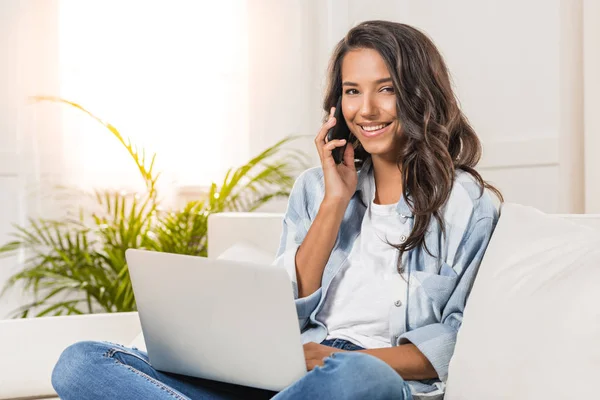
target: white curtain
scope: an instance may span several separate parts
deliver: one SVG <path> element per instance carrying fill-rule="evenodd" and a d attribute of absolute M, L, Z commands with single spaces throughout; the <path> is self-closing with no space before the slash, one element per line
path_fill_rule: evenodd
<path fill-rule="evenodd" d="M 5 0 L 0 2 L 0 51 L 2 55 L 0 69 L 0 245 L 15 239 L 10 235 L 15 231 L 13 224 L 25 224 L 27 216 L 41 215 L 49 218 L 58 214 L 60 210 L 52 206 L 45 189 L 62 183 L 63 164 L 61 126 L 60 116 L 50 106 L 30 103 L 29 97 L 42 92 L 55 92 L 59 90 L 58 71 L 58 0 Z M 32 301 L 31 297 L 17 289 L 4 295 L 0 302 L 0 318 L 6 317 L 19 306 Z M 21 265 L 19 257 L 0 258 L 0 283 L 2 287 L 9 276 L 17 272 Z"/>

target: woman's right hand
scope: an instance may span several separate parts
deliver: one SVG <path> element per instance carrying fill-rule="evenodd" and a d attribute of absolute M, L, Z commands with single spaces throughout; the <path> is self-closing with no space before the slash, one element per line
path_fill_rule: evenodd
<path fill-rule="evenodd" d="M 343 162 L 338 165 L 332 157 L 332 149 L 346 145 L 346 140 L 333 140 L 327 143 L 327 133 L 336 123 L 336 118 L 334 117 L 335 107 L 331 107 L 330 113 L 328 121 L 324 123 L 316 137 L 315 142 L 321 162 L 324 175 L 325 187 L 325 196 L 324 201 L 348 203 L 356 190 L 358 178 L 354 162 L 354 150 L 351 144 L 346 147 L 343 158 Z"/>

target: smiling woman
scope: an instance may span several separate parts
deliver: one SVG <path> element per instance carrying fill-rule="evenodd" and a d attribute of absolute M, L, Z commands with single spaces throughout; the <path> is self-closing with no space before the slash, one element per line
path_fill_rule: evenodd
<path fill-rule="evenodd" d="M 227 168 L 247 158 L 247 46 L 246 41 L 247 17 L 245 0 L 229 0 L 209 3 L 199 2 L 96 1 L 60 0 L 60 36 L 61 96 L 81 104 L 117 127 L 135 143 L 157 154 L 157 168 L 164 172 L 163 183 L 176 186 L 205 185 L 222 177 Z M 127 156 L 112 138 L 85 118 L 68 109 L 64 109 L 67 163 L 71 166 L 69 183 L 86 188 L 131 187 L 139 183 Z M 232 147 L 226 145 L 234 140 L 239 145 Z M 231 109 L 235 110 L 235 118 L 231 118 Z"/>
<path fill-rule="evenodd" d="M 322 166 L 306 170 L 295 180 L 283 220 L 281 238 L 274 266 L 288 271 L 303 341 L 307 374 L 278 393 L 255 388 L 237 378 L 219 383 L 161 373 L 150 364 L 145 352 L 100 342 L 79 342 L 64 350 L 53 371 L 52 382 L 60 398 L 178 398 L 373 399 L 441 399 L 466 300 L 499 215 L 486 187 L 491 189 L 474 169 L 480 153 L 480 142 L 457 104 L 442 57 L 428 37 L 416 28 L 393 21 L 366 21 L 349 30 L 332 52 L 323 107 L 329 116 L 314 139 Z M 358 155 L 344 140 L 327 140 L 329 130 L 336 125 L 335 106 L 342 95 L 343 118 L 363 153 Z M 242 344 L 262 351 L 274 341 L 270 337 L 255 340 Z M 342 163 L 336 163 L 331 153 L 335 147 L 345 146 Z M 365 159 L 359 170 L 355 165 L 356 155 Z M 273 319 L 256 322 L 271 326 Z"/>
<path fill-rule="evenodd" d="M 364 149 L 371 154 L 377 154 L 387 150 L 396 139 L 400 128 L 396 113 L 396 97 L 392 79 L 384 61 L 374 49 L 361 49 L 348 53 L 342 64 L 342 69 L 345 77 L 349 77 L 356 82 L 344 80 L 342 84 L 343 90 L 343 100 L 342 105 L 344 117 L 352 122 L 350 128 L 361 142 Z"/>

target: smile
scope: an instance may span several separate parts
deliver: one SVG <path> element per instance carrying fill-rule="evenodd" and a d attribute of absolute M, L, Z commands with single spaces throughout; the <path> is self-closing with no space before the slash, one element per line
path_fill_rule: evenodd
<path fill-rule="evenodd" d="M 359 125 L 361 130 L 361 132 L 364 136 L 369 137 L 374 137 L 386 132 L 391 123 L 385 123 L 387 124 L 382 124 L 374 126 L 364 127 Z"/>

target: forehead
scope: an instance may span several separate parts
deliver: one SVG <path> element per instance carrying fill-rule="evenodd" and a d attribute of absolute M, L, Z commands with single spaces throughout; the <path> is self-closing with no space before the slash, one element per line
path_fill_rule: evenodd
<path fill-rule="evenodd" d="M 383 59 L 378 52 L 372 49 L 357 49 L 349 52 L 344 56 L 341 69 L 342 81 L 350 81 L 358 83 L 366 83 L 391 76 Z"/>

